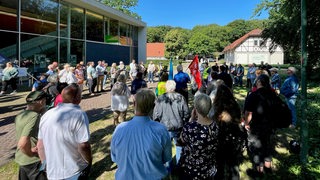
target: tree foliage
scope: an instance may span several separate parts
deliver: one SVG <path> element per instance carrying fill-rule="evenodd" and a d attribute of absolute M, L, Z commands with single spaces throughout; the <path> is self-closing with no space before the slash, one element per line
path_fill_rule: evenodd
<path fill-rule="evenodd" d="M 169 26 L 157 26 L 155 27 L 149 27 L 147 30 L 147 42 L 149 43 L 160 42 L 164 42 L 164 38 L 167 33 L 171 30 L 174 29 L 173 27 Z"/>
<path fill-rule="evenodd" d="M 130 10 L 130 8 L 136 7 L 138 4 L 138 0 L 96 0 L 105 4 L 107 4 L 106 5 L 123 12 L 135 18 L 140 19 L 141 19 L 141 16 L 140 16 L 136 13 Z"/>
<path fill-rule="evenodd" d="M 256 15 L 260 13 L 264 10 L 268 10 L 269 14 L 269 19 L 264 30 L 262 34 L 264 38 L 271 38 L 274 44 L 280 44 L 284 48 L 285 52 L 285 57 L 290 63 L 295 64 L 300 64 L 301 30 L 301 1 L 281 0 L 263 0 L 257 7 L 255 11 Z M 308 62 L 308 72 L 312 72 L 315 68 L 313 67 L 319 67 L 320 57 L 319 55 L 320 51 L 320 35 L 319 37 L 320 29 L 320 3 L 316 0 L 308 0 L 307 3 L 307 40 Z"/>
<path fill-rule="evenodd" d="M 236 20 L 225 26 L 221 26 L 216 24 L 204 25 L 200 25 L 196 26 L 191 30 L 184 29 L 175 27 L 165 26 L 148 27 L 147 32 L 147 43 L 160 42 L 171 43 L 166 46 L 170 47 L 166 49 L 166 57 L 174 56 L 178 56 L 182 58 L 189 54 L 196 54 L 204 56 L 213 56 L 215 52 L 221 52 L 224 48 L 226 46 L 250 31 L 256 28 L 260 28 L 263 29 L 265 21 L 263 20 L 252 20 L 248 21 L 242 20 Z M 176 39 L 179 37 L 179 40 L 185 44 L 179 45 L 175 44 L 171 38 Z M 173 32 L 183 32 L 184 34 L 180 36 Z M 183 40 L 181 38 L 187 38 Z M 178 52 L 180 54 L 174 54 Z"/>
<path fill-rule="evenodd" d="M 166 49 L 165 56 L 165 57 L 169 59 L 169 58 L 173 57 L 173 58 L 178 56 L 178 58 L 184 58 L 188 53 L 187 49 L 188 49 L 187 45 L 189 37 L 189 34 L 187 30 L 179 29 L 172 29 L 166 34 L 164 40 Z"/>

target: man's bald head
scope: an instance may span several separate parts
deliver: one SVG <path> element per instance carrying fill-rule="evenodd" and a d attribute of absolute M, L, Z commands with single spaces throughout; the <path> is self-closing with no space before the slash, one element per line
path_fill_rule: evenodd
<path fill-rule="evenodd" d="M 67 103 L 78 104 L 81 102 L 81 91 L 78 85 L 74 83 L 73 83 L 69 85 L 63 89 L 61 95 L 62 95 L 63 103 Z"/>

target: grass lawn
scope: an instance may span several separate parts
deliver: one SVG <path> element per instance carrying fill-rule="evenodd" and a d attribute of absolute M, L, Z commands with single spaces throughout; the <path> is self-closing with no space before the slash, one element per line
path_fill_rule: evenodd
<path fill-rule="evenodd" d="M 320 169 L 319 132 L 320 122 L 319 124 L 320 110 L 320 90 L 319 86 L 313 85 L 308 88 L 308 115 L 310 134 L 310 153 L 309 162 L 306 168 L 302 169 L 299 163 L 299 155 L 291 153 L 288 149 L 288 144 L 290 140 L 295 139 L 299 140 L 299 128 L 293 129 L 283 129 L 276 132 L 273 140 L 275 143 L 275 150 L 273 160 L 273 166 L 274 170 L 272 174 L 264 179 L 320 179 Z M 89 179 L 101 179 L 105 180 L 114 179 L 114 175 L 116 170 L 116 165 L 111 161 L 110 154 L 110 145 L 111 137 L 115 127 L 113 124 L 112 115 L 110 112 L 104 118 L 90 122 L 91 141 L 93 154 L 93 160 L 92 171 Z M 17 179 L 18 167 L 14 161 L 12 161 L 0 168 L 0 179 Z M 246 96 L 247 90 L 243 88 L 236 87 L 234 91 L 235 96 L 242 108 Z M 245 158 L 240 167 L 241 175 L 241 179 L 250 179 L 246 174 L 246 170 L 251 167 L 248 157 L 244 151 Z M 133 115 L 132 105 L 127 115 L 127 119 L 131 119 Z M 298 118 L 301 111 L 300 103 L 298 100 L 297 105 Z M 177 179 L 174 175 L 165 179 Z"/>

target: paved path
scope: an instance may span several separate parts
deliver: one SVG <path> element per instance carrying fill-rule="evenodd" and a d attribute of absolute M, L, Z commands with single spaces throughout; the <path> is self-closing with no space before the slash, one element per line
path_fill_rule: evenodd
<path fill-rule="evenodd" d="M 14 154 L 16 149 L 16 140 L 14 122 L 15 116 L 26 107 L 25 98 L 29 92 L 20 92 L 15 95 L 10 95 L 0 96 L 0 166 L 5 164 L 14 158 Z M 105 92 L 94 96 L 87 96 L 88 92 L 86 89 L 83 93 L 84 95 L 83 99 L 80 104 L 82 109 L 87 112 L 90 122 L 98 120 L 105 117 L 106 114 L 111 113 L 110 106 L 110 91 Z M 148 84 L 148 88 L 153 88 L 156 86 L 156 82 L 152 84 Z"/>

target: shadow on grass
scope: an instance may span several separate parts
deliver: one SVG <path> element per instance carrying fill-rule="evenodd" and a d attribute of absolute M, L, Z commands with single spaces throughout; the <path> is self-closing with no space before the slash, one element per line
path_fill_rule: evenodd
<path fill-rule="evenodd" d="M 86 112 L 88 116 L 90 123 L 92 123 L 101 119 L 105 119 L 105 118 L 110 116 L 111 114 L 112 116 L 112 110 L 111 112 L 110 106 L 106 106 L 108 107 L 93 109 L 87 110 Z"/>
<path fill-rule="evenodd" d="M 100 159 L 98 160 L 93 163 L 90 175 L 90 179 L 96 179 L 101 176 L 104 172 L 108 171 L 112 171 L 116 169 L 116 166 L 113 166 L 114 163 L 111 160 L 110 150 L 111 136 L 116 126 L 112 125 L 108 125 L 108 126 L 100 128 L 99 130 L 94 131 L 91 135 L 92 153 L 94 154 L 98 154 L 96 158 Z"/>

